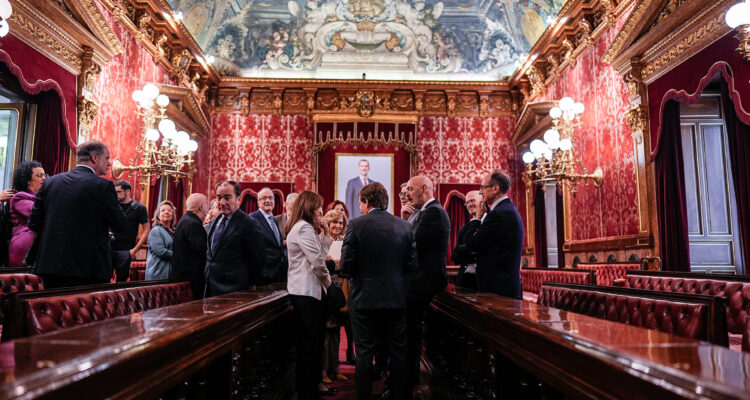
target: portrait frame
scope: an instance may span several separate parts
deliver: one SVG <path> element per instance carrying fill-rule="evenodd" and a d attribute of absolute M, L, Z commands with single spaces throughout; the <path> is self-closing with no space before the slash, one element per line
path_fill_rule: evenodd
<path fill-rule="evenodd" d="M 395 177 L 394 154 L 390 153 L 340 153 L 338 152 L 334 154 L 335 161 L 334 174 L 334 198 L 338 199 L 346 203 L 345 196 L 347 184 L 349 180 L 358 176 L 358 167 L 360 159 L 367 159 L 370 164 L 370 170 L 368 174 L 368 178 L 383 185 L 388 193 L 388 212 L 394 213 L 394 193 Z M 352 212 L 350 204 L 346 204 L 349 209 L 350 215 Z"/>

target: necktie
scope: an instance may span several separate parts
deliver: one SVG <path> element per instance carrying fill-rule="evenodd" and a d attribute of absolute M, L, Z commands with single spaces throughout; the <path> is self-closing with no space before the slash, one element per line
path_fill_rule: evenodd
<path fill-rule="evenodd" d="M 408 221 L 412 227 L 412 228 L 416 225 L 417 221 L 419 218 L 419 214 L 421 213 L 421 209 L 416 211 L 408 218 Z"/>
<path fill-rule="evenodd" d="M 214 231 L 212 239 L 212 250 L 215 250 L 218 245 L 219 241 L 224 230 L 226 226 L 228 220 L 226 217 L 222 216 L 222 220 L 218 223 Z"/>
<path fill-rule="evenodd" d="M 272 216 L 268 215 L 267 218 L 270 225 L 274 233 L 278 243 L 281 243 L 280 234 L 274 220 Z"/>
<path fill-rule="evenodd" d="M 362 178 L 363 187 L 367 185 L 367 181 L 366 178 Z"/>

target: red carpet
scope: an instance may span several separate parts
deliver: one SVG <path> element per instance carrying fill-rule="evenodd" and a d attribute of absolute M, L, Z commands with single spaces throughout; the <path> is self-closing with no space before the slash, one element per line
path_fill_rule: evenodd
<path fill-rule="evenodd" d="M 339 389 L 339 391 L 336 395 L 323 397 L 326 399 L 356 399 L 355 380 L 355 367 L 345 363 L 346 359 L 346 347 L 347 343 L 345 330 L 342 327 L 341 332 L 341 338 L 339 350 L 339 359 L 340 363 L 339 368 L 340 372 L 345 375 L 348 379 L 347 381 L 335 381 L 327 386 Z M 373 395 L 376 395 L 380 393 L 385 389 L 384 380 L 373 382 Z"/>

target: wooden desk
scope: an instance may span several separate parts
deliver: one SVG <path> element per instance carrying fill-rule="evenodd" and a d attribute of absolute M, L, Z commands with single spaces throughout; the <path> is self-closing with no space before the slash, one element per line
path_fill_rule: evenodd
<path fill-rule="evenodd" d="M 683 398 L 750 399 L 750 354 L 642 328 L 597 319 L 519 300 L 514 300 L 490 294 L 479 294 L 459 289 L 457 294 L 441 293 L 433 301 L 427 320 L 426 341 L 427 357 L 435 372 L 437 382 L 446 382 L 445 390 L 471 393 L 465 398 L 504 398 L 560 398 L 564 395 L 570 398 L 657 399 Z"/>
<path fill-rule="evenodd" d="M 290 369 L 293 331 L 290 327 L 288 293 L 275 289 L 240 292 L 153 310 L 0 344 L 0 398 L 72 398 L 139 397 L 154 398 L 169 391 L 203 390 L 206 398 L 225 398 L 250 393 L 261 393 L 279 386 L 278 380 Z M 191 390 L 190 381 L 199 381 Z"/>

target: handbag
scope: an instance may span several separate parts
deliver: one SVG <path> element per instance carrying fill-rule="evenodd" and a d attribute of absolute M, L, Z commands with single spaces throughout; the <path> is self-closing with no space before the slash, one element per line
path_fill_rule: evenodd
<path fill-rule="evenodd" d="M 326 303 L 329 311 L 337 311 L 346 306 L 346 298 L 341 288 L 336 283 L 331 283 L 327 290 L 326 299 Z"/>

